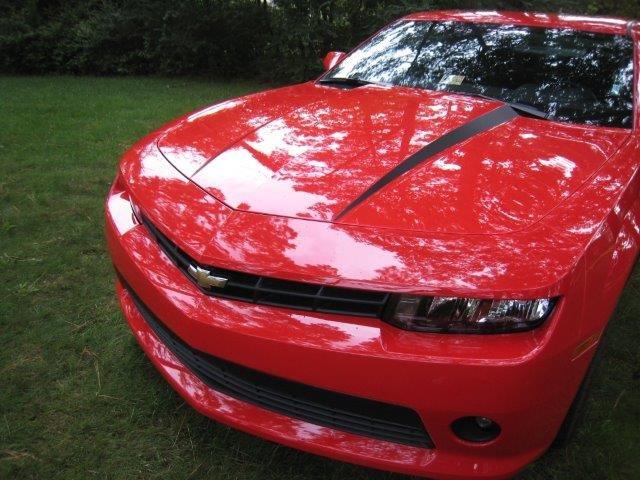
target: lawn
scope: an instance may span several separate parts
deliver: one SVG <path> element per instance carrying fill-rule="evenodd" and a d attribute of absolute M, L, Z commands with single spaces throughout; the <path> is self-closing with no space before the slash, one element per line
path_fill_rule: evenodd
<path fill-rule="evenodd" d="M 185 405 L 148 362 L 125 325 L 113 296 L 113 273 L 103 239 L 102 203 L 121 153 L 139 137 L 181 113 L 223 99 L 261 88 L 258 84 L 156 79 L 32 78 L 0 78 L 0 478 L 69 479 L 105 478 L 278 479 L 398 479 L 405 478 L 320 458 L 257 439 L 207 420 Z M 524 479 L 572 478 L 640 478 L 640 275 L 637 271 L 626 291 L 612 330 L 604 359 L 595 375 L 593 390 L 581 429 L 570 447 L 549 453 L 522 475 Z"/>

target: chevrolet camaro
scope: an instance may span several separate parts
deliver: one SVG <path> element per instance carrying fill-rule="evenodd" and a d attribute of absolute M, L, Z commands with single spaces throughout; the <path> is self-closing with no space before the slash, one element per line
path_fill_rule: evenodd
<path fill-rule="evenodd" d="M 117 276 L 117 294 L 125 317 L 142 349 L 171 386 L 196 410 L 217 421 L 276 442 L 332 458 L 381 469 L 436 478 L 507 478 L 572 433 L 604 331 L 637 258 L 640 238 L 639 24 L 622 20 L 559 15 L 486 12 L 429 12 L 410 15 L 388 25 L 349 53 L 331 52 L 324 58 L 325 73 L 316 80 L 224 101 L 182 116 L 142 139 L 124 154 L 106 201 L 106 237 Z"/>

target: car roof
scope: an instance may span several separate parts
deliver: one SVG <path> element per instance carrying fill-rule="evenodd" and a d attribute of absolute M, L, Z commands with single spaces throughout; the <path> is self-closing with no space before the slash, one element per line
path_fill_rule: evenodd
<path fill-rule="evenodd" d="M 425 20 L 456 21 L 480 23 L 513 24 L 554 28 L 569 28 L 586 31 L 611 34 L 628 35 L 632 27 L 637 27 L 637 23 L 626 19 L 577 15 L 506 11 L 472 11 L 450 10 L 437 10 L 410 14 L 403 18 L 410 20 Z"/>

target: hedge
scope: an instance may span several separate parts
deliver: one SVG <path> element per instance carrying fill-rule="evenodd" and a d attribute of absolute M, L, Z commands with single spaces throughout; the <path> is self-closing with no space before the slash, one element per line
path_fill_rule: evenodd
<path fill-rule="evenodd" d="M 490 8 L 596 14 L 609 14 L 634 18 L 640 13 L 640 0 L 556 1 L 543 0 L 521 1 L 501 1 L 333 0 L 173 0 L 40 0 L 0 1 L 0 73 L 23 74 L 49 74 L 136 75 L 143 74 L 257 78 L 262 80 L 292 82 L 310 78 L 319 72 L 321 55 L 330 50 L 347 50 L 388 21 L 411 11 L 438 8 Z"/>

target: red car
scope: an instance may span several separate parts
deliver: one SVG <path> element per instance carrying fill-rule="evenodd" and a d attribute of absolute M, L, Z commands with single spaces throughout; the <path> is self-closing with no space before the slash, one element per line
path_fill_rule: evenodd
<path fill-rule="evenodd" d="M 181 117 L 138 142 L 124 156 L 106 202 L 106 236 L 118 277 L 117 292 L 124 314 L 142 348 L 169 383 L 196 410 L 220 422 L 285 445 L 361 465 L 434 478 L 503 478 L 511 476 L 569 435 L 585 392 L 589 369 L 609 319 L 637 257 L 640 238 L 639 25 L 622 20 L 522 13 L 433 12 L 410 15 L 389 25 L 348 54 L 333 52 L 324 60 L 328 72 L 315 81 L 228 100 Z"/>

